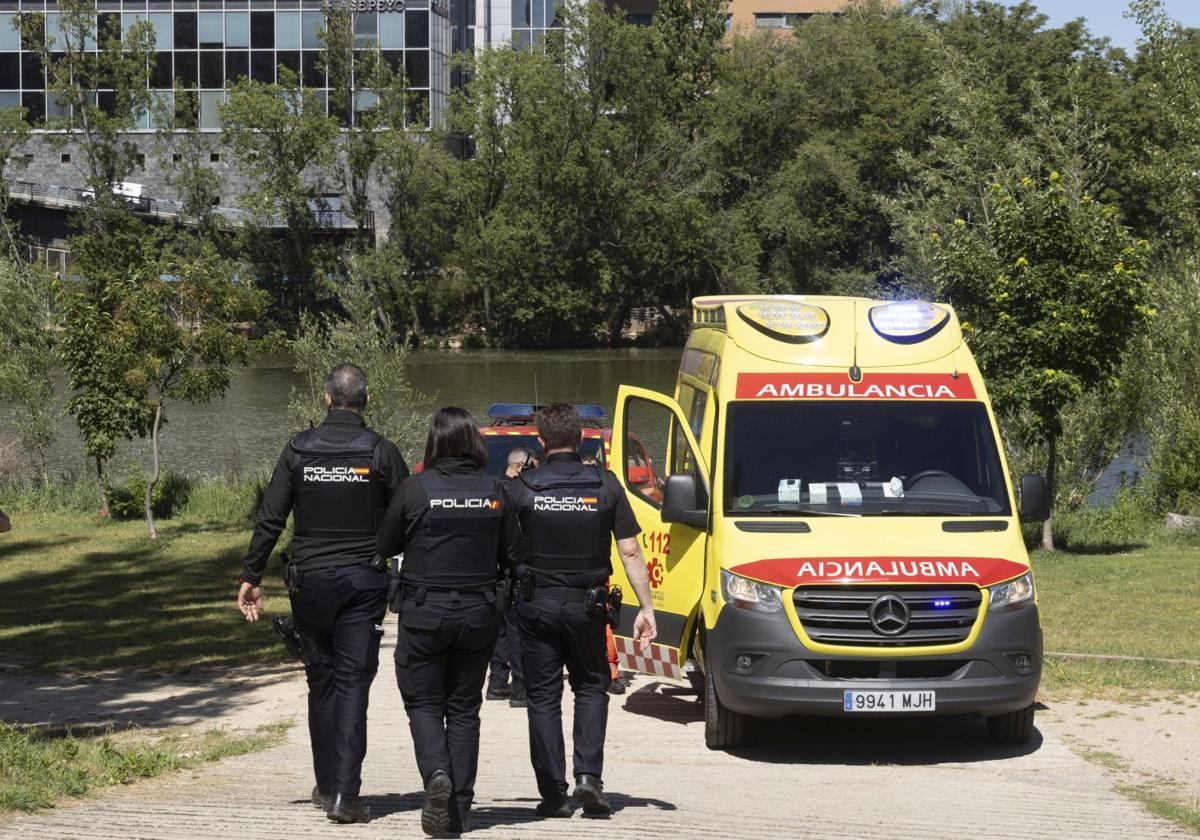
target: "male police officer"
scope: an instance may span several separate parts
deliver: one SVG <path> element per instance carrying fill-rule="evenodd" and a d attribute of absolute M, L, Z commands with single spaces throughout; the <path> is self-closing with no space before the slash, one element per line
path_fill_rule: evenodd
<path fill-rule="evenodd" d="M 505 603 L 496 643 L 491 657 L 490 672 L 486 696 L 487 700 L 499 700 L 508 697 L 510 707 L 521 708 L 528 706 L 520 659 L 520 645 L 514 611 Z M 532 453 L 525 446 L 516 446 L 508 453 L 505 474 L 501 477 L 506 483 L 519 476 L 530 464 Z M 512 678 L 511 687 L 509 683 L 510 673 Z"/>
<path fill-rule="evenodd" d="M 573 406 L 559 403 L 542 408 L 537 419 L 539 434 L 547 455 L 544 467 L 523 473 L 508 486 L 528 544 L 528 555 L 518 571 L 518 622 L 528 703 L 531 758 L 542 799 L 536 813 L 549 817 L 570 817 L 572 812 L 566 800 L 565 753 L 561 719 L 562 671 L 565 664 L 574 696 L 574 795 L 588 815 L 607 815 L 613 810 L 603 792 L 602 771 L 610 676 L 605 637 L 607 592 L 606 582 L 611 574 L 610 539 L 615 537 L 625 571 L 641 607 L 634 624 L 634 638 L 642 652 L 657 635 L 646 568 L 637 536 L 640 529 L 616 476 L 595 466 L 584 466 L 578 454 L 582 436 L 581 421 Z"/>
<path fill-rule="evenodd" d="M 241 581 L 237 604 L 248 621 L 256 621 L 262 612 L 261 577 L 290 511 L 294 513 L 293 557 L 285 572 L 297 629 L 305 640 L 309 725 L 316 783 L 312 793 L 313 804 L 327 811 L 328 819 L 339 823 L 366 822 L 370 814 L 359 798 L 361 765 L 366 752 L 366 718 L 369 688 L 377 669 L 388 581 L 387 571 L 375 562 L 376 534 L 382 515 L 409 471 L 396 446 L 365 426 L 361 413 L 367 403 L 366 376 L 357 366 L 344 364 L 332 369 L 324 386 L 328 415 L 321 425 L 294 436 L 282 452 L 261 505 Z"/>

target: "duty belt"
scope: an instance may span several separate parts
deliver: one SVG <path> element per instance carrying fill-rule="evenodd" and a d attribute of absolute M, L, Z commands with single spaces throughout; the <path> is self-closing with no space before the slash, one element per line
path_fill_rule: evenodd
<path fill-rule="evenodd" d="M 538 584 L 535 588 L 533 599 L 543 598 L 563 602 L 585 602 L 590 587 L 576 587 L 550 586 Z"/>

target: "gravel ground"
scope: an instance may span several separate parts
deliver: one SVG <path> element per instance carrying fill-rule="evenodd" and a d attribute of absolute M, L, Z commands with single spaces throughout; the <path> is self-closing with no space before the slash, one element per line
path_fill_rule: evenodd
<path fill-rule="evenodd" d="M 577 816 L 569 821 L 535 818 L 536 790 L 528 764 L 524 713 L 501 703 L 486 703 L 474 827 L 481 838 L 575 837 L 816 838 L 959 840 L 966 838 L 1183 838 L 1195 835 L 1152 816 L 1114 790 L 1115 778 L 1074 753 L 1069 744 L 1085 711 L 1041 713 L 1035 741 L 1021 748 L 991 746 L 981 720 L 814 720 L 762 729 L 751 746 L 732 755 L 704 748 L 700 705 L 682 686 L 641 677 L 626 696 L 612 698 L 605 780 L 617 813 L 603 824 Z M 312 784 L 306 728 L 298 725 L 282 747 L 118 789 L 41 813 L 0 819 L 0 837 L 195 840 L 330 836 L 370 838 L 419 837 L 420 784 L 391 665 L 390 628 L 372 696 L 370 750 L 364 770 L 364 793 L 375 818 L 369 826 L 335 827 L 306 802 Z M 202 680 L 193 686 L 165 680 L 147 700 L 143 723 L 151 723 L 152 709 L 181 708 L 171 722 L 235 723 L 239 728 L 287 717 L 304 721 L 303 684 L 296 676 L 272 674 L 265 679 Z M 0 682 L 0 716 L 20 707 L 30 716 L 62 721 L 69 715 L 50 708 L 61 691 L 24 688 L 26 701 L 14 700 L 12 676 Z M 116 691 L 117 699 L 92 710 L 100 720 L 113 711 L 136 711 L 140 701 L 130 691 Z M 86 690 L 75 686 L 74 710 L 87 705 Z M 40 715 L 30 712 L 28 697 L 46 698 Z"/>

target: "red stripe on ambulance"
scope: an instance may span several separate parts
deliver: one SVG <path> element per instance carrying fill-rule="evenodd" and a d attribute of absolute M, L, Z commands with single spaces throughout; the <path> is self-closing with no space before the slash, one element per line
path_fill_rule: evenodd
<path fill-rule="evenodd" d="M 902 557 L 898 558 L 860 557 L 837 558 L 794 558 L 764 559 L 731 567 L 731 571 L 742 576 L 785 587 L 812 584 L 875 583 L 929 583 L 991 585 L 1012 579 L 1028 571 L 1028 566 L 1002 558 L 960 557 Z"/>
<path fill-rule="evenodd" d="M 866 373 L 860 382 L 852 382 L 845 373 L 740 373 L 737 380 L 736 399 L 930 399 L 975 400 L 976 394 L 968 375 L 960 374 L 956 377 L 943 373 Z"/>

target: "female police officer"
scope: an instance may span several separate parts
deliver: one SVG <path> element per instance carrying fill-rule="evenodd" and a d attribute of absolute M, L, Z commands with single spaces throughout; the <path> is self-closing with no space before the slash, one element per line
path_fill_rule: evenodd
<path fill-rule="evenodd" d="M 514 566 L 520 544 L 518 524 L 496 477 L 486 474 L 487 449 L 469 412 L 451 407 L 436 412 L 426 444 L 423 472 L 407 480 L 390 505 L 379 532 L 378 553 L 385 558 L 404 552 L 400 588 L 392 606 L 400 616 L 396 652 L 396 672 L 425 789 L 421 826 L 430 837 L 468 830 L 478 756 L 482 684 L 498 631 L 498 570 Z"/>

